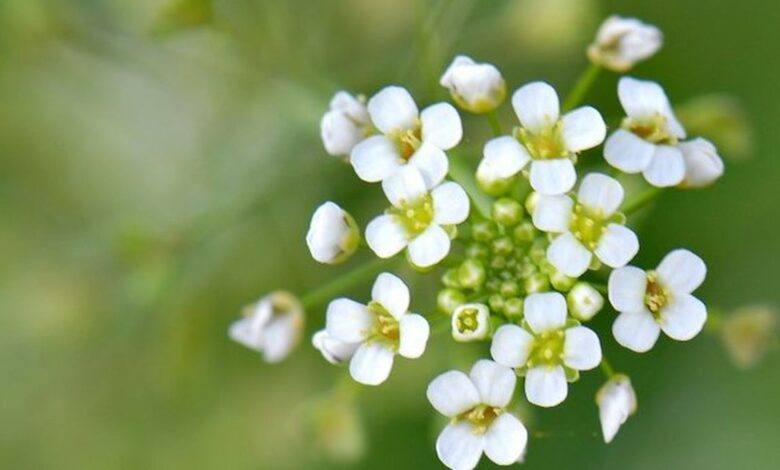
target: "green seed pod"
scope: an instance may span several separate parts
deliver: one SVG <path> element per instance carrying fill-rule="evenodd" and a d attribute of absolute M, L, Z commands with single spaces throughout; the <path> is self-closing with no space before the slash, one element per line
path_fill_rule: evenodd
<path fill-rule="evenodd" d="M 504 312 L 506 316 L 512 319 L 519 319 L 523 317 L 523 311 L 524 303 L 523 299 L 518 297 L 507 299 L 504 303 Z"/>
<path fill-rule="evenodd" d="M 537 234 L 536 229 L 530 221 L 522 221 L 514 228 L 513 232 L 513 236 L 516 241 L 522 243 L 529 243 L 534 240 Z"/>
<path fill-rule="evenodd" d="M 512 241 L 509 237 L 504 236 L 493 240 L 492 245 L 492 252 L 498 255 L 505 256 L 510 255 L 514 250 L 514 245 Z"/>
<path fill-rule="evenodd" d="M 486 270 L 480 261 L 472 259 L 466 259 L 460 266 L 457 271 L 458 275 L 457 276 L 459 284 L 463 287 L 475 289 L 484 284 L 486 276 Z"/>
<path fill-rule="evenodd" d="M 522 205 L 516 200 L 508 198 L 501 198 L 494 202 L 492 209 L 492 217 L 495 222 L 510 227 L 516 225 L 522 220 L 524 213 Z"/>
<path fill-rule="evenodd" d="M 471 243 L 466 249 L 466 255 L 468 258 L 475 259 L 483 260 L 487 258 L 490 254 L 490 250 L 484 244 L 478 243 Z"/>
<path fill-rule="evenodd" d="M 471 226 L 472 236 L 474 240 L 483 242 L 487 242 L 491 240 L 497 236 L 497 229 L 495 225 L 490 221 L 483 220 L 474 222 Z"/>
<path fill-rule="evenodd" d="M 460 290 L 449 288 L 439 291 L 437 298 L 437 306 L 441 312 L 449 315 L 459 306 L 466 302 L 466 296 Z"/>

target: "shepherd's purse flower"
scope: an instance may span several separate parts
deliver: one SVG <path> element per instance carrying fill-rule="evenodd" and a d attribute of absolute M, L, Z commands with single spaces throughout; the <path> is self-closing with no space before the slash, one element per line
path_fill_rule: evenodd
<path fill-rule="evenodd" d="M 319 206 L 313 214 L 306 237 L 306 242 L 313 258 L 319 262 L 329 264 L 336 264 L 344 261 L 352 255 L 359 245 L 360 239 L 359 229 L 352 216 L 335 203 L 328 201 Z"/>
<path fill-rule="evenodd" d="M 597 32 L 594 42 L 588 48 L 587 53 L 590 60 L 595 63 L 616 72 L 626 72 L 638 62 L 649 58 L 659 50 L 663 42 L 663 35 L 658 28 L 634 18 L 629 18 L 612 15 L 604 21 Z"/>
<path fill-rule="evenodd" d="M 603 437 L 605 443 L 610 443 L 617 433 L 622 424 L 636 411 L 637 405 L 636 395 L 630 380 L 627 376 L 618 374 L 609 379 L 599 390 L 596 396 L 596 401 L 599 408 L 599 415 Z"/>
<path fill-rule="evenodd" d="M 344 91 L 338 91 L 330 101 L 329 109 L 322 117 L 320 125 L 321 137 L 325 148 L 328 153 L 335 156 L 348 156 L 356 144 L 373 132 L 363 97 L 355 97 Z"/>
<path fill-rule="evenodd" d="M 461 108 L 474 113 L 483 113 L 491 111 L 498 107 L 506 97 L 506 87 L 505 82 L 500 72 L 494 65 L 485 63 L 477 63 L 469 57 L 464 55 L 457 55 L 440 79 L 440 85 L 448 89 L 453 99 Z"/>
<path fill-rule="evenodd" d="M 300 340 L 304 324 L 304 314 L 303 307 L 298 299 L 290 293 L 283 291 L 276 291 L 264 297 L 255 303 L 244 308 L 243 313 L 244 317 L 231 324 L 228 333 L 231 339 L 249 348 L 262 353 L 265 360 L 270 363 L 279 362 L 288 356 Z"/>

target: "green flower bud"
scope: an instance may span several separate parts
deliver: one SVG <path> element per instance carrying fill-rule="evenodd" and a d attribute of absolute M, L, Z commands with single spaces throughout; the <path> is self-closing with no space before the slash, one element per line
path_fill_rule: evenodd
<path fill-rule="evenodd" d="M 508 198 L 501 198 L 494 202 L 492 209 L 492 216 L 494 221 L 503 225 L 511 227 L 520 222 L 524 215 L 522 205 L 516 200 Z"/>
<path fill-rule="evenodd" d="M 571 289 L 567 295 L 567 302 L 570 314 L 575 318 L 579 320 L 586 321 L 590 320 L 596 314 L 601 310 L 604 304 L 604 297 L 592 286 L 585 282 L 577 282 Z"/>
<path fill-rule="evenodd" d="M 490 250 L 484 245 L 480 243 L 471 243 L 466 249 L 466 254 L 467 258 L 484 260 L 489 256 Z"/>
<path fill-rule="evenodd" d="M 578 279 L 569 277 L 556 270 L 551 274 L 549 275 L 549 279 L 552 286 L 557 290 L 562 292 L 566 292 L 570 290 L 574 286 Z"/>
<path fill-rule="evenodd" d="M 505 257 L 501 256 L 495 256 L 491 259 L 490 266 L 491 268 L 497 270 L 503 269 L 505 268 L 507 263 L 507 259 Z"/>
<path fill-rule="evenodd" d="M 498 255 L 505 256 L 510 255 L 514 250 L 514 245 L 509 237 L 504 236 L 493 240 L 492 247 L 493 252 Z"/>
<path fill-rule="evenodd" d="M 466 302 L 466 297 L 464 293 L 456 289 L 449 288 L 439 291 L 437 298 L 437 305 L 441 313 L 450 314 L 459 306 Z"/>
<path fill-rule="evenodd" d="M 515 176 L 508 178 L 497 178 L 491 177 L 478 170 L 476 174 L 477 185 L 478 185 L 480 189 L 490 196 L 497 197 L 507 193 L 512 187 L 518 178 Z"/>
<path fill-rule="evenodd" d="M 499 294 L 494 294 L 489 297 L 488 302 L 491 311 L 497 313 L 501 313 L 503 310 L 505 301 L 503 297 Z"/>
<path fill-rule="evenodd" d="M 461 286 L 458 279 L 458 272 L 457 268 L 452 268 L 447 270 L 441 279 L 442 283 L 447 287 L 452 288 L 460 288 Z"/>
<path fill-rule="evenodd" d="M 527 197 L 524 204 L 525 209 L 528 214 L 533 214 L 537 203 L 540 197 L 539 193 L 532 191 Z"/>
<path fill-rule="evenodd" d="M 476 221 L 471 225 L 472 237 L 477 241 L 486 242 L 491 240 L 497 236 L 497 228 L 492 222 L 488 221 Z"/>
<path fill-rule="evenodd" d="M 508 299 L 504 302 L 504 312 L 506 316 L 512 319 L 519 319 L 523 317 L 524 299 L 517 297 L 512 298 Z"/>
<path fill-rule="evenodd" d="M 477 260 L 471 259 L 467 259 L 462 263 L 458 269 L 458 282 L 463 287 L 475 289 L 484 284 L 486 276 L 486 271 L 482 263 Z"/>
<path fill-rule="evenodd" d="M 512 280 L 508 280 L 501 283 L 500 294 L 506 298 L 515 297 L 520 293 L 520 287 L 516 281 Z"/>
<path fill-rule="evenodd" d="M 550 286 L 548 277 L 545 275 L 540 273 L 536 273 L 531 276 L 525 279 L 524 286 L 525 292 L 529 294 L 547 291 Z"/>
<path fill-rule="evenodd" d="M 536 229 L 530 221 L 523 221 L 516 226 L 513 231 L 513 235 L 514 239 L 518 242 L 525 243 L 529 243 L 534 240 L 537 234 Z"/>

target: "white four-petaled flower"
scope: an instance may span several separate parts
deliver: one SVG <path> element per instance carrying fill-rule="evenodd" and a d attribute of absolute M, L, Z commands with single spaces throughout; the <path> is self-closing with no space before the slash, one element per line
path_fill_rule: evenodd
<path fill-rule="evenodd" d="M 661 331 L 673 339 L 681 341 L 690 340 L 702 330 L 707 317 L 706 306 L 698 299 L 690 294 L 704 282 L 706 274 L 706 266 L 702 259 L 686 249 L 678 249 L 668 253 L 654 271 L 646 271 L 633 266 L 628 266 L 612 271 L 608 284 L 608 296 L 613 307 L 620 313 L 612 327 L 613 334 L 618 343 L 636 352 L 645 352 L 652 348 L 658 338 Z"/>
<path fill-rule="evenodd" d="M 521 421 L 506 410 L 514 392 L 516 377 L 512 370 L 489 360 L 480 360 L 474 364 L 469 375 L 457 370 L 448 371 L 435 378 L 428 386 L 427 397 L 436 410 L 452 420 L 437 437 L 436 448 L 438 457 L 449 469 L 466 470 L 476 467 L 483 453 L 497 465 L 511 465 L 522 459 L 527 442 L 527 431 Z"/>
<path fill-rule="evenodd" d="M 584 273 L 592 263 L 594 254 L 601 262 L 613 268 L 625 266 L 638 252 L 639 244 L 635 233 L 623 225 L 620 215 L 617 211 L 623 201 L 624 191 L 619 182 L 611 177 L 598 173 L 591 173 L 584 177 L 579 189 L 576 202 L 570 197 L 566 195 L 539 197 L 535 205 L 532 218 L 535 226 L 542 231 L 560 234 L 552 241 L 547 250 L 547 258 L 554 267 L 567 276 L 578 277 Z"/>
<path fill-rule="evenodd" d="M 270 363 L 276 363 L 286 358 L 300 340 L 304 323 L 303 307 L 297 298 L 288 292 L 276 291 L 264 297 L 257 302 L 244 308 L 243 312 L 244 317 L 230 325 L 228 333 L 231 339 L 249 348 L 262 353 L 265 360 Z"/>
<path fill-rule="evenodd" d="M 492 358 L 500 364 L 514 368 L 525 375 L 525 394 L 529 402 L 544 407 L 556 406 L 565 400 L 568 392 L 567 380 L 575 380 L 578 376 L 578 371 L 594 369 L 600 363 L 602 355 L 599 339 L 593 331 L 576 323 L 567 323 L 567 306 L 565 298 L 558 292 L 532 294 L 526 297 L 524 307 L 525 327 L 514 325 L 503 325 L 494 334 L 491 349 Z"/>
<path fill-rule="evenodd" d="M 351 154 L 351 162 L 358 176 L 363 180 L 369 182 L 379 182 L 391 176 L 408 164 L 420 170 L 428 190 L 439 184 L 447 174 L 449 166 L 445 151 L 457 145 L 462 138 L 462 125 L 457 110 L 449 103 L 439 103 L 429 106 L 420 113 L 412 97 L 406 89 L 396 86 L 388 86 L 380 91 L 368 101 L 368 112 L 374 126 L 381 134 L 368 137 L 353 148 Z"/>
<path fill-rule="evenodd" d="M 408 246 L 408 256 L 413 265 L 420 267 L 428 267 L 440 262 L 450 251 L 450 237 L 444 227 L 461 223 L 468 217 L 470 205 L 468 197 L 460 185 L 453 182 L 444 182 L 428 193 L 423 176 L 413 166 L 407 166 L 381 183 L 385 193 L 392 206 L 386 213 L 373 219 L 366 228 L 365 238 L 368 245 L 380 258 L 387 258 L 393 256 Z"/>
<path fill-rule="evenodd" d="M 321 137 L 325 148 L 328 153 L 335 156 L 348 156 L 355 145 L 366 137 L 371 131 L 371 125 L 365 103 L 363 98 L 354 96 L 344 91 L 338 91 L 330 101 L 329 109 L 322 117 L 320 125 Z"/>
<path fill-rule="evenodd" d="M 599 408 L 599 415 L 603 437 L 605 443 L 610 443 L 623 423 L 636 411 L 637 405 L 636 395 L 630 380 L 627 376 L 618 374 L 614 376 L 601 387 L 597 393 L 596 397 L 596 401 Z"/>
<path fill-rule="evenodd" d="M 715 182 L 724 173 L 724 164 L 715 147 L 710 141 L 702 138 L 697 138 L 679 144 L 679 148 L 682 152 L 685 165 L 685 175 L 682 185 L 686 187 L 695 188 L 707 186 Z"/>
<path fill-rule="evenodd" d="M 358 382 L 368 385 L 378 385 L 388 379 L 396 353 L 408 358 L 418 358 L 424 353 L 429 334 L 429 323 L 420 315 L 408 312 L 410 301 L 409 291 L 405 283 L 399 278 L 389 273 L 381 273 L 377 278 L 372 289 L 372 301 L 365 305 L 346 298 L 334 299 L 328 306 L 326 316 L 326 331 L 329 338 L 344 343 L 356 345 L 354 353 L 351 357 L 349 369 L 352 377 Z M 327 353 L 333 355 L 333 351 L 329 349 Z"/>
<path fill-rule="evenodd" d="M 658 28 L 634 18 L 629 18 L 612 15 L 604 21 L 597 32 L 595 40 L 588 48 L 588 56 L 593 62 L 616 72 L 624 72 L 630 69 L 636 63 L 652 56 L 659 50 L 663 42 L 663 35 Z"/>
<path fill-rule="evenodd" d="M 337 264 L 349 258 L 359 246 L 360 238 L 359 230 L 352 216 L 335 203 L 328 201 L 318 207 L 313 214 L 306 237 L 306 242 L 312 256 L 318 262 L 329 264 Z"/>
<path fill-rule="evenodd" d="M 677 146 L 679 140 L 686 137 L 686 132 L 674 113 L 663 89 L 656 82 L 639 80 L 629 77 L 622 77 L 618 84 L 618 94 L 621 104 L 627 115 L 622 124 L 606 141 L 603 154 L 609 164 L 627 173 L 643 173 L 644 177 L 652 186 L 667 187 L 680 184 L 685 176 L 685 163 L 682 152 Z"/>
<path fill-rule="evenodd" d="M 457 55 L 440 79 L 440 84 L 449 90 L 456 103 L 462 108 L 474 113 L 483 113 L 491 111 L 499 106 L 503 101 L 506 95 L 506 87 L 505 82 L 500 72 L 494 65 L 486 63 L 477 63 L 469 57 L 464 55 Z"/>
<path fill-rule="evenodd" d="M 451 313 L 451 332 L 453 337 L 456 341 L 463 342 L 478 341 L 486 338 L 490 331 L 490 320 L 489 310 L 486 305 L 479 303 L 467 303 L 459 306 Z"/>
<path fill-rule="evenodd" d="M 521 124 L 513 136 L 504 136 L 493 139 L 484 146 L 483 157 L 477 171 L 477 177 L 482 186 L 490 186 L 515 175 L 530 163 L 529 181 L 532 187 L 540 193 L 550 195 L 562 194 L 570 190 L 576 182 L 576 173 L 573 160 L 579 152 L 596 146 L 603 142 L 606 134 L 606 126 L 599 112 L 590 106 L 580 107 L 561 116 L 558 94 L 549 84 L 542 82 L 532 82 L 518 89 L 512 97 L 512 104 Z"/>

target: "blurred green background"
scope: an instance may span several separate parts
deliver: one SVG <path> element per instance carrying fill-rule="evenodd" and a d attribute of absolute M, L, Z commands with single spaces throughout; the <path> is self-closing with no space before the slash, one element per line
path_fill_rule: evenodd
<path fill-rule="evenodd" d="M 780 182 L 780 96 L 777 91 L 780 5 L 762 0 L 720 1 L 450 0 L 316 1 L 308 0 L 3 0 L 0 4 L 0 257 L 0 468 L 401 468 L 438 466 L 433 443 L 441 423 L 423 395 L 430 378 L 451 367 L 467 367 L 479 348 L 457 347 L 444 334 L 420 361 L 400 360 L 386 385 L 355 394 L 366 454 L 360 459 L 360 440 L 341 452 L 313 423 L 310 412 L 346 371 L 327 365 L 305 339 L 289 361 L 269 367 L 256 354 L 228 341 L 224 332 L 242 305 L 277 287 L 303 294 L 344 269 L 317 265 L 309 256 L 303 238 L 313 207 L 326 199 L 336 200 L 364 222 L 384 206 L 380 189 L 358 181 L 349 167 L 324 154 L 317 125 L 333 92 L 341 88 L 369 94 L 392 82 L 406 85 L 420 104 L 447 98 L 436 82 L 443 68 L 458 51 L 499 65 L 511 91 L 528 80 L 546 79 L 564 93 L 587 64 L 583 51 L 601 19 L 611 13 L 634 15 L 658 25 L 667 37 L 662 52 L 632 73 L 661 81 L 676 104 L 710 93 L 724 93 L 740 99 L 755 130 L 753 147 L 728 153 L 726 176 L 710 191 L 669 192 L 642 222 L 639 263 L 652 267 L 670 248 L 688 246 L 708 261 L 709 275 L 699 294 L 707 303 L 727 310 L 750 302 L 780 303 L 777 279 Z M 593 395 L 603 379 L 598 371 L 584 374 L 562 407 L 534 412 L 527 461 L 528 468 L 777 468 L 780 451 L 780 370 L 776 353 L 750 372 L 733 368 L 716 336 L 706 333 L 685 344 L 662 339 L 648 355 L 629 354 L 604 333 L 604 350 L 617 368 L 630 374 L 639 397 L 639 409 L 608 447 L 601 441 Z M 607 116 L 618 116 L 614 74 L 604 74 L 586 101 L 598 104 Z M 413 287 L 413 308 L 433 315 L 434 287 L 428 280 Z M 468 116 L 466 148 L 478 148 L 489 129 L 483 121 Z M 595 321 L 596 329 L 607 333 L 613 314 L 606 309 Z M 322 326 L 323 309 L 309 312 L 309 331 Z M 349 293 L 364 299 L 366 286 Z M 503 107 L 505 126 L 512 113 Z"/>

